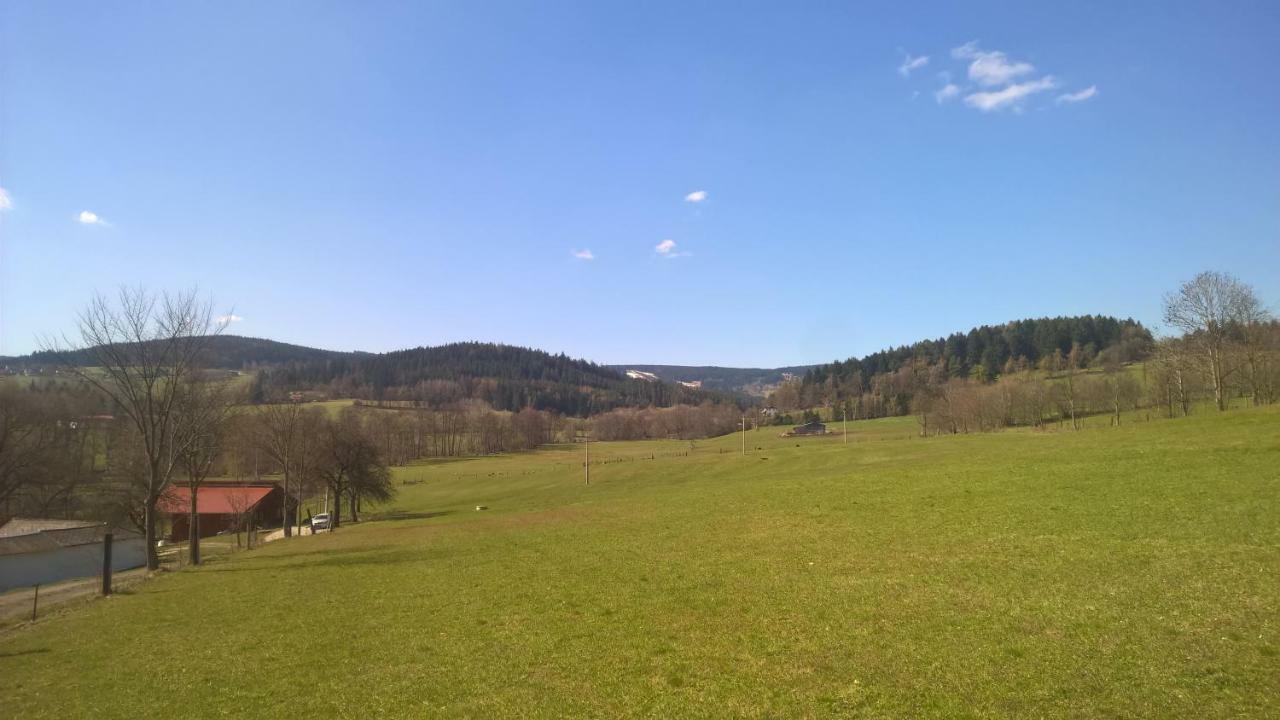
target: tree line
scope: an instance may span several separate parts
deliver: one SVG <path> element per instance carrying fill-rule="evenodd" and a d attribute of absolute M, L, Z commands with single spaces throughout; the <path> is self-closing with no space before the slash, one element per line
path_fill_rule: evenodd
<path fill-rule="evenodd" d="M 355 354 L 338 357 L 285 363 L 262 369 L 256 375 L 252 396 L 256 402 L 294 390 L 319 390 L 331 397 L 356 398 L 375 401 L 410 402 L 426 407 L 437 407 L 466 400 L 479 400 L 498 410 L 515 412 L 527 408 L 578 417 L 629 406 L 665 407 L 685 403 L 698 403 L 707 399 L 725 399 L 722 395 L 670 383 L 630 379 L 617 371 L 588 361 L 532 349 L 491 343 L 465 342 L 435 347 L 423 347 L 380 354 Z"/>
<path fill-rule="evenodd" d="M 844 404 L 851 400 L 858 406 L 860 418 L 910 414 L 914 391 L 919 385 L 918 375 L 928 367 L 943 378 L 962 378 L 988 384 L 1001 375 L 1034 368 L 1045 369 L 1051 362 L 1069 357 L 1081 368 L 1095 361 L 1101 351 L 1113 348 L 1128 360 L 1140 359 L 1149 351 L 1153 338 L 1147 329 L 1132 319 L 1120 320 L 1112 317 L 1090 315 L 1020 320 L 996 326 L 982 326 L 944 338 L 923 341 L 817 367 L 806 372 L 797 382 L 784 383 L 770 396 L 770 404 L 785 410 Z"/>
<path fill-rule="evenodd" d="M 1224 411 L 1233 398 L 1252 404 L 1274 403 L 1280 395 L 1280 327 L 1250 287 L 1229 275 L 1208 271 L 1183 284 L 1164 298 L 1164 321 L 1180 334 L 1156 339 L 1136 321 L 1091 317 L 1020 321 L 898 349 L 815 369 L 801 379 L 781 386 L 770 400 L 784 411 L 829 407 L 835 419 L 916 414 L 923 434 L 985 431 L 1016 425 L 1039 426 L 1054 422 L 1078 428 L 1083 416 L 1105 414 L 1117 425 L 1126 411 L 1147 407 L 1169 417 L 1188 414 L 1202 400 Z M 988 367 L 1004 359 L 1000 371 L 993 376 Z M 862 374 L 866 368 L 879 368 L 868 376 Z M 972 365 L 973 358 L 987 358 Z"/>

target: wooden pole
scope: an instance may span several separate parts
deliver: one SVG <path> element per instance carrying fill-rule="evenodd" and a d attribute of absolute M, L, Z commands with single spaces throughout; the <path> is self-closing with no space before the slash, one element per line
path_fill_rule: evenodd
<path fill-rule="evenodd" d="M 589 443 L 584 437 L 584 485 L 589 485 L 590 480 L 589 463 L 589 453 L 588 449 Z"/>
<path fill-rule="evenodd" d="M 742 455 L 745 456 L 746 452 L 746 421 L 745 414 L 742 418 Z"/>
<path fill-rule="evenodd" d="M 32 617 L 31 618 L 34 623 L 37 617 L 38 603 L 39 591 L 40 585 L 36 584 L 34 590 L 32 613 Z"/>
<path fill-rule="evenodd" d="M 103 558 L 102 581 L 102 595 L 107 596 L 111 595 L 112 573 L 112 557 L 113 533 L 105 533 L 103 541 Z"/>

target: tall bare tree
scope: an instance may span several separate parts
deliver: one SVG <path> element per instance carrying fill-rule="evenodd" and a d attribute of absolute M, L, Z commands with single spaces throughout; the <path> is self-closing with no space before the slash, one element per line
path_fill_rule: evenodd
<path fill-rule="evenodd" d="M 325 482 L 334 497 L 330 528 L 335 530 L 340 526 L 342 501 L 349 500 L 353 521 L 358 521 L 357 513 L 360 499 L 386 500 L 391 494 L 390 473 L 376 445 L 365 433 L 356 410 L 349 408 L 344 410 L 336 421 L 326 421 L 321 444 L 313 469 L 315 474 Z"/>
<path fill-rule="evenodd" d="M 1187 340 L 1197 351 L 1205 374 L 1213 390 L 1216 406 L 1220 411 L 1226 409 L 1229 400 L 1227 382 L 1236 369 L 1230 360 L 1229 351 L 1232 342 L 1249 320 L 1261 314 L 1261 305 L 1252 288 L 1228 274 L 1210 271 L 1201 273 L 1181 286 L 1177 291 L 1166 296 L 1164 302 L 1164 321 L 1184 333 Z"/>
<path fill-rule="evenodd" d="M 188 433 L 181 432 L 177 400 L 183 381 L 194 371 L 209 338 L 223 329 L 213 323 L 211 302 L 200 300 L 195 291 L 157 296 L 143 289 L 121 288 L 114 302 L 98 294 L 78 317 L 79 339 L 74 342 L 65 337 L 61 343 L 46 343 L 76 375 L 106 395 L 129 420 L 138 435 L 145 464 L 143 503 L 143 520 L 148 569 L 157 569 L 160 563 L 156 550 L 157 502 L 169 484 Z"/>
<path fill-rule="evenodd" d="M 302 474 L 296 472 L 299 461 L 299 445 L 304 413 L 301 405 L 296 402 L 266 404 L 259 408 L 255 420 L 259 430 L 256 436 L 262 449 L 282 470 L 282 487 L 285 501 L 282 505 L 282 523 L 285 537 L 291 537 L 295 519 L 290 517 L 290 494 L 293 480 L 300 481 Z"/>
<path fill-rule="evenodd" d="M 23 490 L 29 487 L 39 475 L 41 468 L 47 464 L 57 443 L 56 418 L 30 395 L 21 391 L 11 382 L 0 383 L 0 501 L 5 509 L 0 509 L 0 515 L 8 515 L 11 500 Z"/>
<path fill-rule="evenodd" d="M 1082 352 L 1078 343 L 1073 343 L 1064 365 L 1067 408 L 1071 421 L 1073 430 L 1079 430 L 1080 427 L 1076 411 L 1076 402 L 1077 398 L 1076 387 L 1076 374 L 1081 362 Z"/>
<path fill-rule="evenodd" d="M 175 444 L 178 463 L 185 475 L 190 498 L 188 532 L 190 562 L 194 565 L 201 565 L 198 502 L 199 490 L 209 475 L 217 458 L 221 455 L 229 431 L 234 409 L 237 405 L 235 395 L 231 387 L 226 382 L 196 377 L 192 375 L 180 384 L 175 405 L 180 421 L 176 424 L 181 437 L 177 438 Z"/>

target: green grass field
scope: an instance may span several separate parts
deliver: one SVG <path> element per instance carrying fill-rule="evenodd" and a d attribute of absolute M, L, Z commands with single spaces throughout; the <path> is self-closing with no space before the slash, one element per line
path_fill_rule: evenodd
<path fill-rule="evenodd" d="M 398 470 L 400 495 L 380 520 L 274 544 L 159 577 L 134 591 L 0 634 L 0 695 L 4 716 L 17 718 L 328 717 L 1280 717 L 1280 407 L 1064 432 L 1020 432 L 921 439 L 911 418 L 855 423 L 847 445 L 838 437 L 785 441 L 768 429 L 750 433 L 750 455 L 739 455 L 740 439 L 594 444 L 591 486 L 583 486 L 580 445 L 501 457 L 428 463 Z"/>

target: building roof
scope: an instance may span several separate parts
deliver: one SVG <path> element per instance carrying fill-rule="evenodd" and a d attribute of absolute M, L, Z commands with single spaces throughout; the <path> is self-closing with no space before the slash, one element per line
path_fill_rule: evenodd
<path fill-rule="evenodd" d="M 38 523 L 72 525 L 68 527 L 50 527 L 20 534 L 11 534 L 0 537 L 0 556 L 54 550 L 61 548 L 102 542 L 104 534 L 110 530 L 114 535 L 126 537 L 138 535 L 127 530 L 111 529 L 104 523 L 86 523 L 86 521 L 67 521 L 24 519 L 14 519 L 0 529 L 8 532 L 16 520 L 23 520 L 27 527 L 31 527 L 31 523 Z"/>
<path fill-rule="evenodd" d="M 0 526 L 0 538 L 10 537 L 34 534 L 47 530 L 57 530 L 75 528 L 93 527 L 101 524 L 96 522 L 81 520 L 69 520 L 15 517 Z"/>
<path fill-rule="evenodd" d="M 199 514 L 233 514 L 247 512 L 257 505 L 275 489 L 274 485 L 208 485 L 197 488 L 197 510 Z M 161 512 L 178 514 L 190 512 L 191 502 L 190 488 L 186 486 L 171 486 L 159 500 L 157 507 Z"/>

